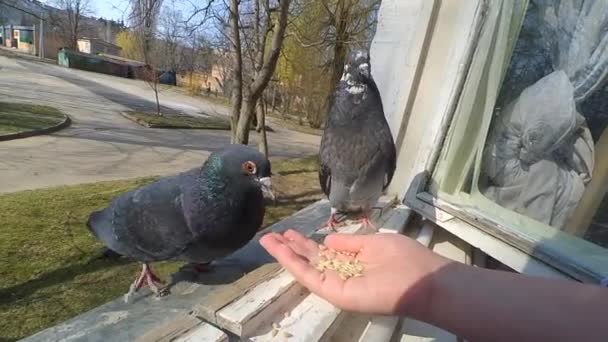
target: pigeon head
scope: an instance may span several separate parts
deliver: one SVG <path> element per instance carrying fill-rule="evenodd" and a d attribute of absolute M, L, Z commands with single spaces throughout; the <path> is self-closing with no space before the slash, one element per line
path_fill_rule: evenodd
<path fill-rule="evenodd" d="M 275 200 L 275 197 L 271 189 L 271 165 L 269 160 L 260 152 L 248 146 L 239 144 L 231 144 L 216 154 L 210 156 L 211 164 L 211 168 L 221 169 L 230 179 L 244 186 L 260 187 L 265 197 Z"/>
<path fill-rule="evenodd" d="M 353 90 L 350 93 L 356 93 L 359 88 L 364 84 L 368 83 L 371 77 L 369 53 L 365 50 L 352 50 L 347 57 L 341 81 L 342 82 L 346 83 L 347 89 Z"/>

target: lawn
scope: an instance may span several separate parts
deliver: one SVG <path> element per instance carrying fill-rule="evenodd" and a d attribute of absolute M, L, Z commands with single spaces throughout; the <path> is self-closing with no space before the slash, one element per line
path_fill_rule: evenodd
<path fill-rule="evenodd" d="M 150 128 L 164 128 L 187 129 L 207 129 L 230 130 L 230 122 L 228 118 L 218 117 L 197 117 L 186 115 L 171 115 L 167 114 L 160 116 L 155 113 L 151 113 L 138 111 L 128 111 L 124 113 L 126 117 L 143 125 Z"/>
<path fill-rule="evenodd" d="M 202 117 L 186 115 L 165 114 L 161 116 L 155 113 L 136 111 L 127 111 L 122 114 L 129 119 L 149 128 L 162 128 L 185 129 L 203 129 L 226 130 L 230 130 L 230 120 L 226 117 L 214 116 Z M 269 132 L 273 132 L 272 128 L 266 125 L 266 130 Z M 255 129 L 255 127 L 251 127 L 251 131 Z"/>
<path fill-rule="evenodd" d="M 324 133 L 322 129 L 310 127 L 309 125 L 304 124 L 300 124 L 298 121 L 291 118 L 282 116 L 279 112 L 272 111 L 269 108 L 267 115 L 267 122 L 272 121 L 276 124 L 288 129 L 298 132 L 320 136 Z M 202 93 L 193 96 L 198 96 L 206 100 L 215 104 L 227 107 L 230 105 L 230 99 L 222 95 L 216 96 L 212 94 L 208 95 L 204 93 Z M 183 88 L 177 87 L 176 89 L 183 94 L 187 94 L 193 97 L 187 90 Z"/>
<path fill-rule="evenodd" d="M 46 106 L 25 104 L 11 103 L 0 102 L 0 135 L 16 133 L 50 127 L 61 123 L 65 118 L 64 114 L 54 108 Z"/>
<path fill-rule="evenodd" d="M 274 120 L 278 124 L 288 129 L 299 132 L 313 135 L 322 136 L 323 130 L 318 128 L 314 128 L 304 124 L 300 124 L 298 121 L 285 117 L 284 119 L 279 113 L 272 113 L 270 116 L 270 120 Z"/>
<path fill-rule="evenodd" d="M 12 341 L 25 337 L 105 303 L 124 294 L 140 269 L 139 264 L 129 261 L 94 259 L 102 246 L 87 230 L 85 223 L 90 212 L 104 206 L 115 196 L 134 188 L 155 181 L 155 177 L 144 178 L 60 187 L 0 195 L 0 298 L 0 341 Z M 269 225 L 321 198 L 316 170 L 317 157 L 273 161 L 273 186 L 278 198 L 276 205 L 268 207 L 264 224 Z M 164 280 L 184 263 L 175 262 L 154 263 L 154 268 Z"/>

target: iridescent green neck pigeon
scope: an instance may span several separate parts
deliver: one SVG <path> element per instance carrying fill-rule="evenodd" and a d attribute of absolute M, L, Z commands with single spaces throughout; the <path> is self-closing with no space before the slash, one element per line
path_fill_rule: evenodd
<path fill-rule="evenodd" d="M 161 292 L 158 283 L 162 283 L 149 267 L 150 262 L 170 260 L 182 260 L 197 264 L 205 264 L 230 254 L 251 240 L 262 224 L 265 212 L 264 196 L 273 196 L 269 189 L 271 168 L 270 163 L 263 155 L 254 149 L 243 145 L 231 145 L 211 154 L 203 166 L 172 176 L 162 178 L 153 183 L 123 194 L 114 199 L 107 208 L 91 213 L 87 225 L 92 233 L 112 251 L 143 263 L 142 273 L 133 284 L 126 298 L 139 289 L 145 281 L 158 296 Z"/>
<path fill-rule="evenodd" d="M 363 212 L 363 224 L 376 228 L 369 220 L 369 213 L 391 181 L 396 167 L 396 152 L 392 135 L 385 117 L 379 91 L 371 75 L 370 59 L 367 51 L 355 50 L 348 55 L 342 77 L 333 95 L 320 148 L 320 158 L 319 177 L 321 188 L 328 197 L 331 205 L 331 211 L 327 226 L 334 229 L 336 221 L 334 217 L 337 212 L 350 213 Z"/>

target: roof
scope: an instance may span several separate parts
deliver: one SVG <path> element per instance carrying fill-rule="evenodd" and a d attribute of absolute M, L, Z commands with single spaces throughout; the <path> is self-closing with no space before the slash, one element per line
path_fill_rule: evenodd
<path fill-rule="evenodd" d="M 140 61 L 129 59 L 127 58 L 114 55 L 102 53 L 97 54 L 102 57 L 104 57 L 113 61 L 117 62 L 134 66 L 145 66 L 145 63 Z"/>

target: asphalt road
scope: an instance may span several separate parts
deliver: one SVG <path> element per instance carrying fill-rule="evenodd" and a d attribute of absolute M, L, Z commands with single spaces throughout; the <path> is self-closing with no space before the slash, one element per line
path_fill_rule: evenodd
<path fill-rule="evenodd" d="M 169 175 L 200 165 L 209 153 L 229 143 L 229 131 L 151 129 L 140 126 L 120 116 L 119 112 L 125 110 L 155 110 L 154 94 L 144 82 L 66 68 L 48 64 L 0 56 L 0 101 L 52 105 L 69 115 L 73 121 L 71 127 L 52 134 L 4 142 L 0 142 L 0 192 L 7 192 L 61 185 L 153 175 Z M 276 132 L 268 132 L 271 157 L 297 157 L 317 153 L 320 137 L 296 132 L 273 126 Z M 184 95 L 174 89 L 164 89 L 159 96 L 165 112 L 180 112 L 196 115 L 206 114 L 227 115 L 227 110 L 222 106 Z M 256 144 L 256 134 L 252 133 L 252 144 Z"/>

